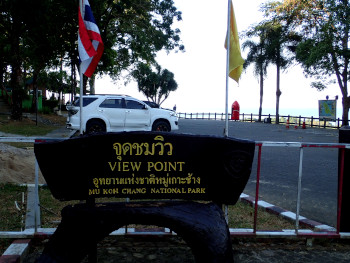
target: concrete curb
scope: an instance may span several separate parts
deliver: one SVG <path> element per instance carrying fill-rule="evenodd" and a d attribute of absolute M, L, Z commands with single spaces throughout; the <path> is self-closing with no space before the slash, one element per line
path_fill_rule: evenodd
<path fill-rule="evenodd" d="M 295 221 L 296 219 L 296 214 L 292 212 L 271 204 L 264 201 L 258 201 L 258 207 L 263 210 L 268 212 L 282 217 L 286 219 L 291 221 Z M 318 222 L 313 220 L 308 219 L 302 216 L 299 216 L 299 225 L 301 225 L 313 228 L 318 231 L 326 231 L 324 232 L 332 231 L 336 231 L 336 229 L 335 228 Z M 243 193 L 242 193 L 240 197 L 240 201 L 247 203 L 252 206 L 256 205 L 255 204 L 255 198 L 250 196 Z"/>
<path fill-rule="evenodd" d="M 35 224 L 39 228 L 41 224 L 40 219 L 40 210 L 37 210 L 36 212 L 35 205 L 35 185 L 27 185 L 27 208 L 26 212 L 25 229 L 28 229 L 35 228 Z M 37 215 L 34 214 L 37 212 Z M 34 221 L 38 220 L 37 221 L 37 222 Z"/>
<path fill-rule="evenodd" d="M 26 256 L 28 252 L 31 239 L 22 239 L 20 240 L 15 240 L 7 249 L 0 258 L 0 263 L 21 263 L 24 259 Z"/>

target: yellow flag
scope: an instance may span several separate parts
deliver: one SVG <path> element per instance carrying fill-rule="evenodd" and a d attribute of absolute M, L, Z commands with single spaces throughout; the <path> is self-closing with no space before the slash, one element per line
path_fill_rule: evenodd
<path fill-rule="evenodd" d="M 236 21 L 234 13 L 232 1 L 231 0 L 230 21 L 230 27 L 227 32 L 230 36 L 230 40 L 229 61 L 229 71 L 228 75 L 238 83 L 241 74 L 243 69 L 244 60 L 241 56 L 241 52 L 240 47 L 238 33 Z M 227 37 L 226 35 L 225 47 L 227 50 Z"/>

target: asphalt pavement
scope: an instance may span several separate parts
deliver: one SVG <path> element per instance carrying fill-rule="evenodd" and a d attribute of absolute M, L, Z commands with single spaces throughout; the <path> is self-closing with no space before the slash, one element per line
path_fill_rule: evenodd
<path fill-rule="evenodd" d="M 337 203 L 338 161 L 338 149 L 306 148 L 303 153 L 301 204 L 300 214 L 309 219 L 334 227 L 336 226 Z M 270 203 L 295 213 L 296 209 L 297 192 L 299 169 L 299 155 L 300 149 L 292 147 L 274 147 L 262 147 L 262 159 L 260 181 L 259 200 L 263 200 Z M 255 141 L 288 142 L 321 143 L 339 143 L 338 129 L 309 128 L 303 129 L 301 126 L 296 129 L 291 124 L 288 130 L 285 125 L 280 125 L 252 122 L 239 122 L 229 121 L 228 136 L 240 139 L 246 139 Z M 223 136 L 225 124 L 225 121 L 181 119 L 179 124 L 180 130 L 176 132 L 205 135 Z M 255 196 L 257 172 L 257 150 L 256 152 L 250 179 L 243 193 Z"/>

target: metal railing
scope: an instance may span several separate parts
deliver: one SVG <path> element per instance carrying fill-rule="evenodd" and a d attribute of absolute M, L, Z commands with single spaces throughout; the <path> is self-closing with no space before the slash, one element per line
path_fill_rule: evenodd
<path fill-rule="evenodd" d="M 330 120 L 314 117 L 313 116 L 309 117 L 298 115 L 300 116 L 283 115 L 279 115 L 279 124 L 301 127 L 309 127 L 328 128 L 337 129 L 341 128 L 343 121 L 342 119 L 338 118 L 335 120 Z M 213 120 L 225 120 L 225 113 L 206 113 L 176 113 L 180 119 L 190 119 Z M 250 114 L 241 113 L 237 121 L 246 122 L 257 122 L 259 118 L 259 114 L 248 113 Z M 267 123 L 272 123 L 276 124 L 276 116 L 269 114 L 267 115 L 261 115 L 261 121 Z M 231 113 L 228 114 L 228 119 L 231 120 Z"/>
<path fill-rule="evenodd" d="M 350 233 L 346 234 L 340 234 L 340 224 L 341 208 L 343 188 L 344 167 L 344 163 L 345 149 L 350 149 L 350 144 L 336 143 L 314 143 L 292 142 L 274 142 L 264 141 L 262 142 L 256 142 L 256 147 L 258 147 L 257 175 L 256 184 L 255 198 L 254 205 L 254 213 L 253 234 L 257 234 L 257 224 L 258 204 L 259 200 L 258 199 L 259 195 L 261 171 L 261 163 L 262 147 L 284 147 L 299 148 L 299 159 L 298 182 L 297 191 L 296 210 L 295 231 L 295 235 L 300 235 L 299 231 L 300 214 L 302 181 L 301 182 L 303 171 L 303 160 L 304 148 L 320 148 L 339 149 L 340 154 L 339 158 L 340 162 L 339 171 L 338 199 L 337 206 L 337 224 L 335 232 L 326 232 L 328 233 L 316 232 L 307 234 L 311 236 L 324 237 L 345 237 L 350 238 Z M 305 233 L 301 235 L 302 237 Z"/>
<path fill-rule="evenodd" d="M 253 229 L 246 229 L 243 231 L 240 229 L 230 229 L 231 236 L 241 236 L 278 237 L 307 237 L 312 238 L 317 237 L 346 238 L 350 238 L 350 233 L 340 233 L 340 224 L 341 206 L 343 189 L 344 163 L 345 149 L 350 149 L 350 144 L 338 143 L 314 143 L 292 142 L 281 142 L 257 141 L 255 144 L 258 149 L 257 170 L 257 175 L 254 206 L 254 216 Z M 295 229 L 285 232 L 281 232 L 275 231 L 271 232 L 267 231 L 257 231 L 257 221 L 260 183 L 261 173 L 261 165 L 262 147 L 278 147 L 299 148 L 299 164 L 298 181 L 296 207 Z M 303 158 L 304 148 L 318 148 L 339 149 L 340 155 L 339 159 L 340 161 L 337 210 L 337 222 L 336 231 L 312 231 L 304 232 L 299 230 L 300 215 L 301 199 Z M 37 161 L 35 163 L 35 195 L 34 206 L 35 226 L 34 231 L 29 232 L 24 231 L 23 234 L 14 231 L 12 236 L 10 232 L 0 232 L 0 237 L 15 238 L 23 237 L 28 238 L 38 234 L 38 228 L 40 225 L 40 207 L 39 200 L 38 183 L 39 169 Z M 51 140 L 47 138 L 41 139 L 26 137 L 0 137 L 0 143 L 7 142 L 37 142 Z M 128 232 L 127 229 L 115 231 L 118 234 L 124 234 Z M 39 233 L 45 233 L 45 230 L 41 229 Z M 48 230 L 47 233 L 52 234 L 52 230 Z M 226 205 L 225 214 L 228 210 Z"/>

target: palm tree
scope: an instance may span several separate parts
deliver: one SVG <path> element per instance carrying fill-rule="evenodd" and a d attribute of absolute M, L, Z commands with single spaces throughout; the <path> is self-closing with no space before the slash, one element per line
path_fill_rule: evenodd
<path fill-rule="evenodd" d="M 279 124 L 279 111 L 280 97 L 282 93 L 280 87 L 280 76 L 281 70 L 285 70 L 292 64 L 294 57 L 290 55 L 295 49 L 297 44 L 301 39 L 299 35 L 294 32 L 289 30 L 288 26 L 284 26 L 278 21 L 273 20 L 264 22 L 260 25 L 265 29 L 267 44 L 266 54 L 270 62 L 276 65 L 277 72 L 276 77 L 276 124 Z"/>
<path fill-rule="evenodd" d="M 260 82 L 260 95 L 259 118 L 258 122 L 261 122 L 263 95 L 264 78 L 267 74 L 267 67 L 269 63 L 269 60 L 266 54 L 267 44 L 265 30 L 262 26 L 256 26 L 246 33 L 246 36 L 250 38 L 256 36 L 260 37 L 258 43 L 251 40 L 245 41 L 242 45 L 242 49 L 244 50 L 248 48 L 249 50 L 247 57 L 243 66 L 245 71 L 249 65 L 254 64 L 254 75 L 259 78 Z"/>

